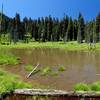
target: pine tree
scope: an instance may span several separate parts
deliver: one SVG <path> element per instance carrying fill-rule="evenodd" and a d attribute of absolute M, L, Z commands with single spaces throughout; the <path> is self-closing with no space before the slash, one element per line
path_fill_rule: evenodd
<path fill-rule="evenodd" d="M 15 23 L 16 27 L 15 25 L 14 35 L 15 43 L 17 42 L 20 37 L 20 26 L 21 28 L 20 24 L 21 26 L 20 16 L 17 12 L 15 18 Z"/>
<path fill-rule="evenodd" d="M 52 39 L 52 35 L 53 23 L 52 18 L 53 17 L 49 16 L 48 21 L 48 27 L 47 25 L 48 29 L 48 41 L 51 41 Z"/>
<path fill-rule="evenodd" d="M 97 38 L 97 42 L 99 42 L 100 40 L 100 12 L 99 12 L 96 18 L 96 30 Z"/>
<path fill-rule="evenodd" d="M 68 26 L 67 33 L 67 40 L 72 41 L 73 39 L 73 22 L 71 17 L 70 17 Z"/>
<path fill-rule="evenodd" d="M 40 18 L 39 17 L 37 22 L 38 32 L 38 39 L 40 43 L 42 31 L 42 23 Z"/>
<path fill-rule="evenodd" d="M 63 19 L 63 31 L 62 29 L 63 33 L 63 38 L 65 43 L 68 39 L 68 35 L 67 37 L 68 33 L 68 29 L 69 19 L 67 15 L 65 15 Z"/>
<path fill-rule="evenodd" d="M 78 32 L 77 39 L 78 43 L 82 43 L 84 38 L 84 32 L 85 24 L 84 19 L 81 13 L 79 13 L 78 22 Z"/>
<path fill-rule="evenodd" d="M 77 41 L 75 40 L 77 40 L 78 28 L 78 21 L 75 19 L 73 22 L 73 40 Z"/>

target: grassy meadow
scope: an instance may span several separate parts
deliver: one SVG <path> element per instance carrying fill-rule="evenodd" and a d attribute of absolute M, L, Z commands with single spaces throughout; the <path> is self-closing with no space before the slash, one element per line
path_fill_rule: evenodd
<path fill-rule="evenodd" d="M 96 51 L 100 51 L 100 43 L 96 43 L 95 48 L 91 48 L 90 49 L 89 44 L 85 43 L 80 43 L 82 44 L 77 43 L 77 41 L 74 41 L 70 42 L 65 42 L 67 43 L 61 42 L 34 42 L 24 43 L 18 42 L 17 44 L 5 45 L 0 45 L 0 48 L 7 48 L 5 49 L 10 48 L 57 48 L 64 49 L 70 51 L 87 51 L 91 50 L 92 52 L 92 50 Z"/>

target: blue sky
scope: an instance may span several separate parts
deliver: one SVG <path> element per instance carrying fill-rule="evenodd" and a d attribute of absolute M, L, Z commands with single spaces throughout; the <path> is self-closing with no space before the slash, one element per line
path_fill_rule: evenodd
<path fill-rule="evenodd" d="M 0 0 L 0 11 L 1 9 L 2 1 L 4 5 L 4 13 L 9 16 L 12 17 L 14 17 L 17 11 L 19 14 L 20 12 L 21 18 L 24 18 L 25 16 L 33 18 L 37 18 L 39 17 L 46 16 L 50 15 L 54 17 L 62 18 L 64 14 L 65 13 L 70 16 L 72 16 L 72 18 L 76 18 L 78 17 L 78 13 L 81 12 L 82 12 L 83 15 L 86 20 L 90 20 L 94 18 L 95 18 L 95 17 L 100 10 L 100 0 Z"/>

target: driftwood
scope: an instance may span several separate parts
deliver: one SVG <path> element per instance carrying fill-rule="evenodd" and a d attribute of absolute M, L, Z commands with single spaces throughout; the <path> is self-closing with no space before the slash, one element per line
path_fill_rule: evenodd
<path fill-rule="evenodd" d="M 29 95 L 34 96 L 38 95 L 39 96 L 51 96 L 62 95 L 66 95 L 67 92 L 59 90 L 54 90 L 50 89 L 52 90 L 42 89 L 18 89 L 14 91 L 14 94 Z"/>
<path fill-rule="evenodd" d="M 43 100 L 100 100 L 100 94 L 93 92 L 87 92 L 83 93 L 77 92 L 72 91 L 70 92 L 59 90 L 54 90 L 40 89 L 17 89 L 13 91 L 12 94 L 9 94 L 4 97 L 3 95 L 2 98 L 0 100 L 42 100 L 42 99 L 39 98 L 46 98 L 44 99 Z M 35 98 L 36 99 L 31 99 L 31 98 Z"/>
<path fill-rule="evenodd" d="M 13 92 L 13 93 L 17 95 L 23 95 L 36 96 L 66 96 L 79 97 L 97 97 L 98 98 L 99 97 L 100 99 L 100 94 L 99 93 L 91 92 L 83 92 L 85 93 L 76 92 L 72 91 L 70 92 L 59 90 L 54 90 L 40 89 L 18 89 Z"/>
<path fill-rule="evenodd" d="M 37 64 L 37 65 L 27 76 L 28 79 L 32 74 L 35 70 L 36 72 L 37 67 L 38 69 L 39 64 Z"/>

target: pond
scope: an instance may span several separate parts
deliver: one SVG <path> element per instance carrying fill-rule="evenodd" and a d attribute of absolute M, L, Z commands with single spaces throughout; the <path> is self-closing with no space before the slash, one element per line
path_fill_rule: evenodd
<path fill-rule="evenodd" d="M 49 86 L 53 88 L 63 90 L 68 90 L 66 91 L 72 90 L 74 85 L 80 82 L 91 83 L 91 82 L 100 81 L 100 52 L 86 52 L 72 51 L 68 51 L 60 49 L 52 49 L 42 48 L 44 49 L 39 48 L 35 49 L 11 49 L 10 52 L 17 56 L 21 58 L 21 63 L 18 65 L 14 67 L 9 67 L 9 66 L 5 69 L 13 73 L 15 73 L 19 75 L 26 81 L 33 84 L 34 83 L 41 84 L 39 85 Z M 55 76 L 43 76 L 38 73 L 34 75 L 33 75 L 28 79 L 25 78 L 25 77 L 29 72 L 28 73 L 24 71 L 23 70 L 23 66 L 27 64 L 37 65 L 35 64 L 39 63 L 40 64 L 39 68 L 42 68 L 47 66 L 51 67 L 54 71 L 58 68 L 59 65 L 63 65 L 64 66 L 66 70 L 62 72 L 59 72 L 59 74 Z"/>

